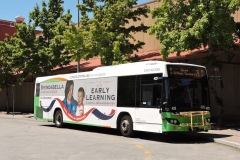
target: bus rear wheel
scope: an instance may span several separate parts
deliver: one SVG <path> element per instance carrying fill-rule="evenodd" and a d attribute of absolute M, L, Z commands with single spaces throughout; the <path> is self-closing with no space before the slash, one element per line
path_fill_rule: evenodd
<path fill-rule="evenodd" d="M 126 137 L 132 137 L 134 133 L 133 129 L 133 125 L 132 118 L 128 115 L 126 115 L 122 117 L 120 124 L 120 130 L 122 135 Z"/>
<path fill-rule="evenodd" d="M 54 120 L 55 124 L 56 127 L 61 128 L 63 127 L 63 118 L 62 111 L 61 110 L 57 110 L 55 114 Z"/>

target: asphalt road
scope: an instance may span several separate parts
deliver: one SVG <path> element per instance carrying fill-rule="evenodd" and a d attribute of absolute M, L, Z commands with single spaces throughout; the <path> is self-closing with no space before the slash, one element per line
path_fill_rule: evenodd
<path fill-rule="evenodd" d="M 190 160 L 194 159 L 201 160 L 201 159 L 234 160 L 240 159 L 240 150 L 223 145 L 205 141 L 196 137 L 187 135 L 167 135 L 139 132 L 135 138 L 126 138 L 119 135 L 115 130 L 92 127 L 69 125 L 61 129 L 57 128 L 51 123 L 36 120 L 32 118 L 24 119 L 0 118 L 0 159 L 5 160 L 39 160 L 74 160 L 78 159 L 91 160 L 159 160 L 163 159 L 166 160 Z"/>

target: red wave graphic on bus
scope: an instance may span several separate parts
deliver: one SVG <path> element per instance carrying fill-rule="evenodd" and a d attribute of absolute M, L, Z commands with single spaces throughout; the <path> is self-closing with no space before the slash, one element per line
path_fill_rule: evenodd
<path fill-rule="evenodd" d="M 109 115 L 106 115 L 102 113 L 97 109 L 96 108 L 92 108 L 87 112 L 83 115 L 79 116 L 76 116 L 70 112 L 64 104 L 59 98 L 55 98 L 51 103 L 49 107 L 46 108 L 46 109 L 42 107 L 41 102 L 40 101 L 40 105 L 43 109 L 44 112 L 48 112 L 52 109 L 55 102 L 56 101 L 58 101 L 60 105 L 67 117 L 73 121 L 77 121 L 78 122 L 82 121 L 91 113 L 93 114 L 98 118 L 102 120 L 108 120 L 112 118 L 115 114 L 115 110 L 112 109 Z"/>

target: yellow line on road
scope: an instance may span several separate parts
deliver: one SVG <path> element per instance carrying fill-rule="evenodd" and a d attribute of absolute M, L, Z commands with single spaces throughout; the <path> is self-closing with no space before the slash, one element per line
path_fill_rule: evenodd
<path fill-rule="evenodd" d="M 144 150 L 144 154 L 151 154 L 151 151 L 148 150 Z"/>
<path fill-rule="evenodd" d="M 149 156 L 144 159 L 146 160 L 152 160 L 152 156 Z"/>
<path fill-rule="evenodd" d="M 140 148 L 145 148 L 141 145 L 137 145 L 137 148 L 142 149 Z"/>

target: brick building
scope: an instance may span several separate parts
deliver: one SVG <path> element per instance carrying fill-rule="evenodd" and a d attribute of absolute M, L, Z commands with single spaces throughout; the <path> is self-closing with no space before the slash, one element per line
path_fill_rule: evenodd
<path fill-rule="evenodd" d="M 15 29 L 14 24 L 15 22 L 4 20 L 0 20 L 0 40 L 2 41 L 6 38 L 6 34 L 11 35 L 9 36 L 13 36 L 16 31 L 16 27 Z"/>

